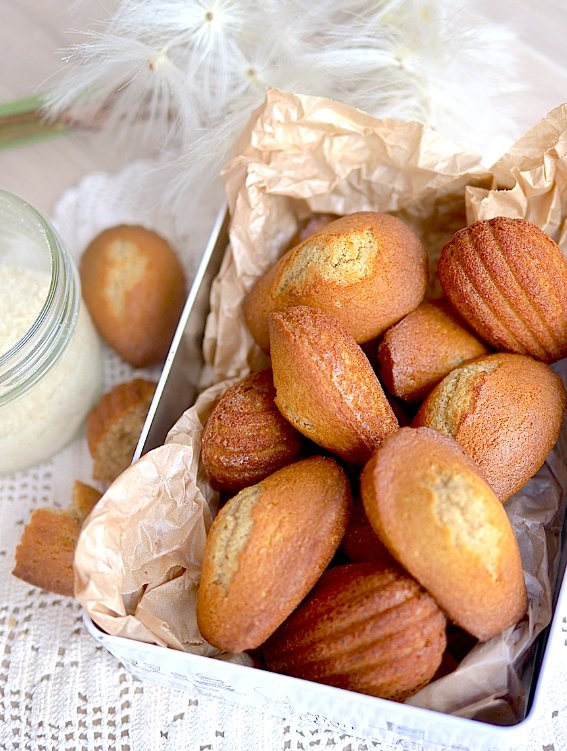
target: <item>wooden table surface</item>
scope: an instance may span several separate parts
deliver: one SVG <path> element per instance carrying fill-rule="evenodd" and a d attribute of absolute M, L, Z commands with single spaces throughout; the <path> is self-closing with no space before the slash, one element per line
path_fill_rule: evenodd
<path fill-rule="evenodd" d="M 105 17 L 101 3 L 74 3 L 69 0 L 20 0 L 16 3 L 5 0 L 0 0 L 0 44 L 4 62 L 0 76 L 0 102 L 15 100 L 47 90 L 53 77 L 64 68 L 63 55 L 71 44 L 81 39 L 81 35 L 70 30 L 91 28 L 91 19 Z M 133 156 L 122 149 L 116 149 L 110 138 L 98 133 L 76 132 L 0 151 L 0 187 L 20 195 L 41 212 L 48 214 L 54 203 L 65 190 L 78 182 L 84 175 L 97 171 L 116 171 L 125 166 Z M 103 6 L 108 9 L 117 3 L 110 0 Z"/>

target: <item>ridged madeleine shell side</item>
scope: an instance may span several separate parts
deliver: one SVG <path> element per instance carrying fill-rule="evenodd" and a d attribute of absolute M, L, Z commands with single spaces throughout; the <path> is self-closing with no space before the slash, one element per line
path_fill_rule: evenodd
<path fill-rule="evenodd" d="M 489 220 L 478 221 L 457 232 L 441 251 L 438 267 L 438 275 L 445 294 L 470 326 L 495 349 L 530 355 L 545 362 L 553 362 L 567 355 L 567 260 L 555 242 L 538 227 L 522 219 L 496 217 Z"/>
<path fill-rule="evenodd" d="M 93 460 L 93 479 L 109 484 L 130 465 L 139 437 L 156 389 L 156 382 L 141 378 L 135 378 L 129 381 L 118 384 L 108 392 L 104 394 L 88 415 L 86 427 L 87 444 Z"/>
<path fill-rule="evenodd" d="M 274 402 L 276 394 L 271 369 L 265 369 L 251 374 L 229 387 L 212 410 L 205 425 L 202 438 L 201 459 L 208 476 L 214 486 L 229 491 L 236 492 L 247 486 L 257 483 L 273 472 L 298 458 L 304 444 L 303 436 L 281 415 Z"/>
<path fill-rule="evenodd" d="M 371 563 L 341 565 L 327 570 L 309 596 L 268 641 L 262 652 L 270 670 L 375 696 L 401 701 L 417 691 L 429 682 L 439 667 L 446 644 L 445 617 L 433 600 L 417 582 L 396 567 L 389 568 Z"/>

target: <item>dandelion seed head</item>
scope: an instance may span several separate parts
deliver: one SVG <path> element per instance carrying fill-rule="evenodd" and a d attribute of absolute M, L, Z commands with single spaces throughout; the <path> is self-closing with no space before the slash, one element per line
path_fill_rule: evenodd
<path fill-rule="evenodd" d="M 167 51 L 164 47 L 148 59 L 148 67 L 152 70 L 157 70 L 161 68 L 166 65 L 168 61 Z"/>
<path fill-rule="evenodd" d="M 49 114 L 68 113 L 72 118 L 101 123 L 132 140 L 131 128 L 142 127 L 145 140 L 163 150 L 166 145 L 187 186 L 197 173 L 196 166 L 216 174 L 254 108 L 262 102 L 267 87 L 338 99 L 375 115 L 418 120 L 461 142 L 468 138 L 467 148 L 480 148 L 498 127 L 504 132 L 513 121 L 513 113 L 494 106 L 497 85 L 510 91 L 521 88 L 506 29 L 479 23 L 463 0 L 326 0 L 323 14 L 320 4 L 296 0 L 263 0 L 262 4 L 241 0 L 119 0 L 115 11 L 99 31 L 86 33 L 84 42 L 75 46 L 68 55 L 67 70 L 49 97 Z"/>

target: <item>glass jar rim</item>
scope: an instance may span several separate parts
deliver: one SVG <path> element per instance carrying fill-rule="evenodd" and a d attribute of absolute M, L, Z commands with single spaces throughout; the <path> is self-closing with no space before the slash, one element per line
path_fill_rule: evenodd
<path fill-rule="evenodd" d="M 76 269 L 61 239 L 52 225 L 30 203 L 14 194 L 0 188 L 0 201 L 15 208 L 36 225 L 41 243 L 49 251 L 51 264 L 49 289 L 38 315 L 22 337 L 0 356 L 0 405 L 18 397 L 34 385 L 57 359 L 66 347 L 77 319 L 80 304 L 79 281 Z"/>

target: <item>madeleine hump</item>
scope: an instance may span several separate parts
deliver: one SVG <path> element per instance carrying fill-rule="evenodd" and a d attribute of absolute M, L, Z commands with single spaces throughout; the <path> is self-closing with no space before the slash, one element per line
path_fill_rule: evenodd
<path fill-rule="evenodd" d="M 395 558 L 432 596 L 450 619 L 481 641 L 486 641 L 519 621 L 527 610 L 527 595 L 518 543 L 504 508 L 488 484 L 480 475 L 473 461 L 454 440 L 428 428 L 402 428 L 383 441 L 363 470 L 361 477 L 361 493 L 365 509 L 372 527 Z"/>
<path fill-rule="evenodd" d="M 445 294 L 469 325 L 495 350 L 530 355 L 549 364 L 567 355 L 567 260 L 556 243 L 540 228 L 523 219 L 498 216 L 489 220 L 480 220 L 458 231 L 442 249 L 438 265 L 438 275 Z"/>
<path fill-rule="evenodd" d="M 197 603 L 198 626 L 204 638 L 216 647 L 235 653 L 259 647 L 297 606 L 314 585 L 333 557 L 347 528 L 352 501 L 350 486 L 345 473 L 333 459 L 314 456 L 284 467 L 257 484 L 242 490 L 225 505 L 214 520 L 207 537 Z"/>
<path fill-rule="evenodd" d="M 270 316 L 271 355 L 277 406 L 290 423 L 311 440 L 345 460 L 357 464 L 363 464 L 386 435 L 398 428 L 398 421 L 364 352 L 338 320 L 320 310 L 306 306 L 298 306 Z"/>
<path fill-rule="evenodd" d="M 293 306 L 306 305 L 318 308 L 337 318 L 359 344 L 374 338 L 419 305 L 425 294 L 428 273 L 426 252 L 418 236 L 401 220 L 389 214 L 374 212 L 357 212 L 332 221 L 287 252 L 259 279 L 244 299 L 244 313 L 249 328 L 257 344 L 267 353 L 270 347 L 268 320 L 270 314 Z"/>
<path fill-rule="evenodd" d="M 80 273 L 83 296 L 94 323 L 105 342 L 133 367 L 143 367 L 162 362 L 166 356 L 186 299 L 186 285 L 183 268 L 176 253 L 166 240 L 154 231 L 138 225 L 117 225 L 103 231 L 90 242 L 81 258 Z"/>
<path fill-rule="evenodd" d="M 540 468 L 559 437 L 565 411 L 566 397 L 562 381 L 547 365 L 528 356 L 506 353 L 498 353 L 479 358 L 452 371 L 428 396 L 422 404 L 413 422 L 413 427 L 428 427 L 454 439 L 471 456 L 499 499 L 504 502 L 524 485 Z"/>
<path fill-rule="evenodd" d="M 378 348 L 378 374 L 387 391 L 400 399 L 413 403 L 420 402 L 444 376 L 456 367 L 472 359 L 488 353 L 488 348 L 466 326 L 445 298 L 422 303 L 402 320 L 386 331 Z"/>

